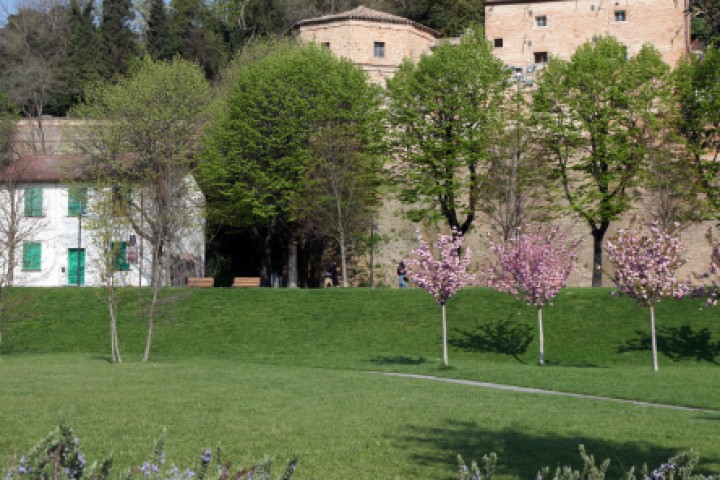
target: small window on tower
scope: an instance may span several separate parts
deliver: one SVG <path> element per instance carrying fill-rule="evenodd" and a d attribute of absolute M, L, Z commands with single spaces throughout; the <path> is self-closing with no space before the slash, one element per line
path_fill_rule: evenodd
<path fill-rule="evenodd" d="M 625 22 L 626 20 L 626 10 L 616 10 L 614 13 L 615 21 L 618 22 Z"/>
<path fill-rule="evenodd" d="M 535 52 L 534 55 L 534 63 L 539 64 L 544 64 L 548 63 L 548 53 L 546 52 Z"/>
<path fill-rule="evenodd" d="M 374 57 L 377 58 L 384 58 L 385 56 L 385 43 L 383 42 L 374 42 Z"/>
<path fill-rule="evenodd" d="M 494 47 L 497 48 L 502 48 L 503 46 L 503 38 L 495 38 L 494 41 Z"/>
<path fill-rule="evenodd" d="M 543 16 L 536 16 L 535 18 L 536 22 L 536 26 L 541 27 L 546 27 L 547 25 L 547 16 Z"/>
<path fill-rule="evenodd" d="M 326 48 L 330 48 L 330 42 L 322 42 L 321 45 L 322 47 Z"/>

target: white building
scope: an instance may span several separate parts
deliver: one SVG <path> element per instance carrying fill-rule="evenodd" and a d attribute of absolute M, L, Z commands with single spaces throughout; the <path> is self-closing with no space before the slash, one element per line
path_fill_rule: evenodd
<path fill-rule="evenodd" d="M 72 171 L 73 160 L 78 156 L 55 153 L 39 155 L 20 155 L 15 163 L 0 173 L 0 262 L 3 268 L 1 282 L 18 286 L 96 286 L 105 283 L 106 272 L 111 271 L 116 284 L 143 286 L 150 286 L 152 246 L 138 234 L 122 216 L 111 216 L 99 210 L 100 199 L 122 202 L 131 199 L 135 204 L 144 194 L 140 188 L 122 192 L 93 188 L 85 183 L 81 173 Z M 171 259 L 165 267 L 165 276 L 171 284 L 184 284 L 188 276 L 203 276 L 205 249 L 204 232 L 205 228 L 203 196 L 192 178 L 188 177 L 190 196 L 177 243 L 166 257 Z"/>

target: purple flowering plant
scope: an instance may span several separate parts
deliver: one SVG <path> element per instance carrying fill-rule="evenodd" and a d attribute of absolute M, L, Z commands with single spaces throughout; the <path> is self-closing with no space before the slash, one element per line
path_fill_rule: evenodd
<path fill-rule="evenodd" d="M 423 289 L 435 298 L 436 302 L 441 306 L 442 312 L 443 360 L 444 365 L 448 366 L 446 315 L 446 303 L 458 290 L 475 282 L 475 275 L 468 272 L 472 256 L 471 248 L 467 248 L 461 253 L 464 237 L 454 228 L 450 235 L 438 234 L 434 247 L 437 254 L 437 259 L 429 244 L 419 233 L 417 234 L 419 246 L 411 252 L 411 257 L 406 261 L 410 277 L 415 285 Z"/>
<path fill-rule="evenodd" d="M 574 252 L 580 240 L 571 239 L 556 226 L 548 228 L 539 226 L 534 228 L 524 226 L 518 230 L 516 237 L 506 242 L 490 240 L 490 249 L 495 258 L 488 265 L 484 273 L 484 281 L 486 285 L 496 290 L 524 299 L 528 305 L 534 306 L 538 313 L 539 353 L 539 364 L 544 365 L 544 337 L 542 312 L 545 305 L 551 305 L 553 299 L 566 284 L 569 276 L 575 268 L 578 259 Z"/>
<path fill-rule="evenodd" d="M 653 223 L 643 230 L 629 229 L 620 231 L 615 239 L 608 241 L 606 249 L 614 272 L 612 278 L 620 293 L 634 299 L 638 305 L 648 308 L 650 315 L 653 370 L 658 371 L 657 347 L 654 305 L 664 298 L 673 298 L 680 299 L 691 291 L 690 280 L 682 281 L 676 277 L 676 272 L 686 262 L 682 257 L 683 246 L 678 236 L 664 230 L 657 223 Z"/>
<path fill-rule="evenodd" d="M 0 470 L 0 478 L 7 480 L 110 480 L 112 459 L 105 460 L 98 468 L 97 462 L 88 465 L 71 428 L 62 423 L 59 427 L 52 431 L 19 460 L 13 458 L 6 467 Z M 271 477 L 272 458 L 266 457 L 261 461 L 246 468 L 234 467 L 232 461 L 224 461 L 219 447 L 215 456 L 210 449 L 205 449 L 198 458 L 199 464 L 183 469 L 176 466 L 167 464 L 164 451 L 164 434 L 157 440 L 152 456 L 140 466 L 121 473 L 118 477 L 128 480 L 223 480 L 231 478 L 239 480 L 262 479 L 268 480 L 274 478 L 289 480 L 297 468 L 297 457 L 293 457 L 279 476 Z"/>

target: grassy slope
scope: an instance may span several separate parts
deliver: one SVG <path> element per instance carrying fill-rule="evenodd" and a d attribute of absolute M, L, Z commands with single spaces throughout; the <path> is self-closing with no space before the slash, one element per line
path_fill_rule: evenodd
<path fill-rule="evenodd" d="M 90 289 L 17 289 L 9 292 L 9 318 L 3 330 L 5 359 L 0 365 L 0 459 L 14 446 L 28 447 L 63 413 L 97 457 L 114 447 L 116 457 L 140 461 L 163 426 L 169 427 L 169 451 L 184 459 L 202 447 L 221 441 L 232 457 L 246 462 L 266 452 L 301 453 L 301 478 L 435 478 L 451 478 L 455 453 L 471 458 L 493 449 L 500 453 L 503 477 L 529 479 L 540 464 L 576 462 L 573 450 L 582 441 L 599 458 L 611 457 L 615 464 L 639 461 L 660 462 L 679 448 L 695 448 L 704 454 L 704 465 L 719 473 L 718 414 L 677 412 L 570 399 L 548 398 L 369 375 L 360 370 L 391 370 L 492 381 L 720 409 L 720 369 L 714 361 L 720 330 L 717 310 L 700 310 L 701 301 L 663 302 L 657 312 L 663 348 L 660 373 L 651 372 L 649 352 L 642 345 L 648 322 L 646 313 L 626 299 L 610 298 L 608 290 L 568 290 L 545 313 L 547 367 L 536 367 L 537 341 L 516 357 L 486 350 L 510 351 L 512 336 L 495 327 L 508 320 L 511 329 L 529 328 L 535 335 L 535 311 L 505 296 L 479 289 L 463 291 L 448 304 L 451 369 L 440 368 L 440 311 L 429 296 L 418 290 L 176 290 L 167 292 L 153 350 L 154 363 L 148 367 L 136 363 L 144 345 L 144 323 L 139 319 L 137 290 L 128 293 L 121 321 L 121 345 L 130 363 L 119 367 L 100 361 L 87 362 L 87 355 L 15 355 L 21 353 L 82 353 L 101 360 L 107 353 L 107 320 L 101 299 Z M 641 347 L 622 353 L 622 345 Z"/>

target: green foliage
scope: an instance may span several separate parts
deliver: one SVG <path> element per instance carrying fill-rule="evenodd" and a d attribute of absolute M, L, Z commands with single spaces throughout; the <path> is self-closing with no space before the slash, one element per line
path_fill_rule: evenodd
<path fill-rule="evenodd" d="M 696 179 L 705 194 L 716 217 L 720 214 L 720 183 L 718 183 L 720 147 L 720 47 L 710 47 L 701 58 L 691 57 L 685 59 L 676 70 L 677 93 L 680 101 L 680 111 L 679 128 L 686 141 L 696 175 Z"/>
<path fill-rule="evenodd" d="M 100 25 L 100 31 L 102 36 L 104 52 L 103 58 L 111 78 L 118 79 L 128 73 L 133 58 L 136 51 L 136 45 L 134 41 L 134 35 L 130 28 L 134 15 L 132 0 L 102 0 L 102 17 Z"/>
<path fill-rule="evenodd" d="M 663 118 L 672 106 L 668 66 L 663 63 L 658 52 L 646 44 L 636 56 L 628 57 L 627 47 L 611 37 L 603 37 L 580 46 L 569 61 L 552 58 L 539 77 L 537 90 L 533 93 L 533 105 L 538 133 L 535 141 L 552 163 L 569 208 L 587 224 L 593 236 L 593 286 L 601 286 L 602 242 L 610 224 L 631 208 L 634 188 L 640 182 L 640 174 L 649 154 L 649 149 L 667 124 Z"/>
<path fill-rule="evenodd" d="M 499 112 L 506 86 L 507 72 L 501 61 L 493 56 L 491 47 L 484 37 L 482 29 L 477 28 L 462 36 L 458 46 L 443 41 L 429 56 L 423 56 L 416 65 L 407 60 L 387 83 L 389 100 L 390 147 L 398 159 L 396 175 L 401 188 L 401 200 L 411 206 L 408 214 L 414 220 L 443 220 L 463 234 L 471 227 L 477 210 L 481 174 L 489 155 L 491 132 L 495 130 L 499 120 Z"/>
<path fill-rule="evenodd" d="M 169 60 L 173 54 L 173 43 L 171 33 L 170 24 L 164 0 L 151 0 L 146 35 L 146 46 L 148 53 L 153 60 Z"/>

